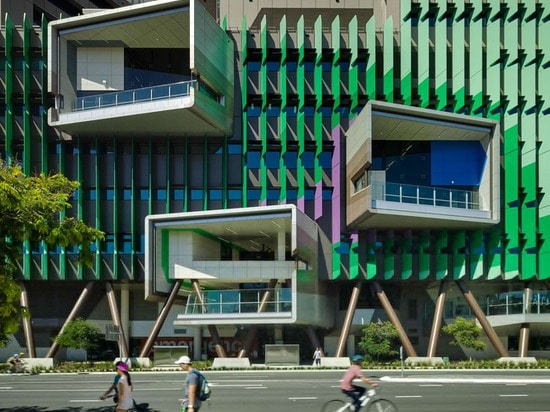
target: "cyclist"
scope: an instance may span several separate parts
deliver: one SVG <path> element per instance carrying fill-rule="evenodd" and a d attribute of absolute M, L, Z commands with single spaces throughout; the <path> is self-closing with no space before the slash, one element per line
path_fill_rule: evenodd
<path fill-rule="evenodd" d="M 16 373 L 20 372 L 23 368 L 23 362 L 20 358 L 20 354 L 15 353 L 17 354 L 13 354 L 10 358 L 8 358 L 7 362 L 9 366 L 9 372 L 12 373 Z"/>
<path fill-rule="evenodd" d="M 342 378 L 341 387 L 342 392 L 353 399 L 353 411 L 359 411 L 361 406 L 361 398 L 364 394 L 367 388 L 353 384 L 354 379 L 358 378 L 364 383 L 373 387 L 377 387 L 377 384 L 363 375 L 360 364 L 365 359 L 360 355 L 354 355 L 351 359 L 352 365 L 347 369 Z"/>

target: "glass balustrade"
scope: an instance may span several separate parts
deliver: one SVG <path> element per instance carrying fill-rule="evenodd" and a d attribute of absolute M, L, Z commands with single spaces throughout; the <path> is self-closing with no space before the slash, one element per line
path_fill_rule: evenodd
<path fill-rule="evenodd" d="M 81 111 L 126 105 L 147 102 L 164 99 L 168 99 L 182 97 L 190 95 L 190 89 L 196 86 L 197 80 L 188 81 L 161 85 L 137 89 L 127 90 L 97 94 L 89 96 L 78 97 L 73 104 L 72 111 Z"/>
<path fill-rule="evenodd" d="M 373 200 L 377 200 L 402 203 L 433 206 L 479 210 L 480 209 L 478 192 L 469 190 L 464 190 L 434 187 L 372 181 L 371 184 L 371 191 Z"/>
<path fill-rule="evenodd" d="M 276 288 L 274 289 L 261 289 L 245 290 L 241 289 L 233 290 L 214 290 L 206 291 L 202 294 L 201 299 L 194 293 L 189 295 L 185 311 L 185 315 L 212 314 L 239 314 L 262 313 L 282 313 L 291 311 L 291 288 Z M 204 306 L 200 303 L 204 301 Z"/>

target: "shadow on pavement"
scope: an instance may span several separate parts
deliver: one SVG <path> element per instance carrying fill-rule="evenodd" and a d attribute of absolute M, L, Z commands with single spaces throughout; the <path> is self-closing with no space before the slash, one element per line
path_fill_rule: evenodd
<path fill-rule="evenodd" d="M 46 407 L 36 406 L 25 406 L 21 407 L 0 408 L 0 412 L 114 412 L 114 406 L 105 406 L 92 408 L 84 407 L 72 407 L 51 409 Z M 138 404 L 138 408 L 133 409 L 134 411 L 141 412 L 159 412 L 161 411 L 150 407 L 148 403 L 142 403 Z"/>

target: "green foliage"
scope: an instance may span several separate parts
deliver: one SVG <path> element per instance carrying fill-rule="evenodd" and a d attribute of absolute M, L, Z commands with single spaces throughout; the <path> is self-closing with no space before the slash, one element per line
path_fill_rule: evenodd
<path fill-rule="evenodd" d="M 368 359 L 376 359 L 377 361 L 381 358 L 389 358 L 398 355 L 398 331 L 392 323 L 388 321 L 383 322 L 379 321 L 369 323 L 363 330 L 363 334 L 364 334 L 359 343 L 359 347 L 363 350 Z"/>
<path fill-rule="evenodd" d="M 22 245 L 24 241 L 44 242 L 45 246 L 79 247 L 78 262 L 86 266 L 91 266 L 94 256 L 91 246 L 105 237 L 102 232 L 88 226 L 76 218 L 65 216 L 65 211 L 71 207 L 70 200 L 74 192 L 79 186 L 78 182 L 71 181 L 61 174 L 26 176 L 18 164 L 9 164 L 0 159 L 0 347 L 6 345 L 9 340 L 9 336 L 18 330 L 21 318 L 27 314 L 19 305 L 21 290 L 16 281 L 17 269 L 17 261 L 21 259 Z"/>
<path fill-rule="evenodd" d="M 92 351 L 98 347 L 102 336 L 99 327 L 81 318 L 76 318 L 76 319 L 68 323 L 60 335 L 55 340 L 57 344 L 62 347 L 81 349 L 88 351 Z"/>
<path fill-rule="evenodd" d="M 476 325 L 475 320 L 471 320 L 469 321 L 462 317 L 457 317 L 454 323 L 444 326 L 441 330 L 454 338 L 451 342 L 452 345 L 473 349 L 477 351 L 481 351 L 485 349 L 485 343 L 479 340 L 479 339 L 482 334 L 482 329 Z"/>

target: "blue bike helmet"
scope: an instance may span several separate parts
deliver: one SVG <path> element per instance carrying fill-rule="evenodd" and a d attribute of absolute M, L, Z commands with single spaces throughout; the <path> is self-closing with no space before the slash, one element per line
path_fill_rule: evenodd
<path fill-rule="evenodd" d="M 355 355 L 351 358 L 354 363 L 360 362 L 364 360 L 364 357 L 361 355 Z"/>

